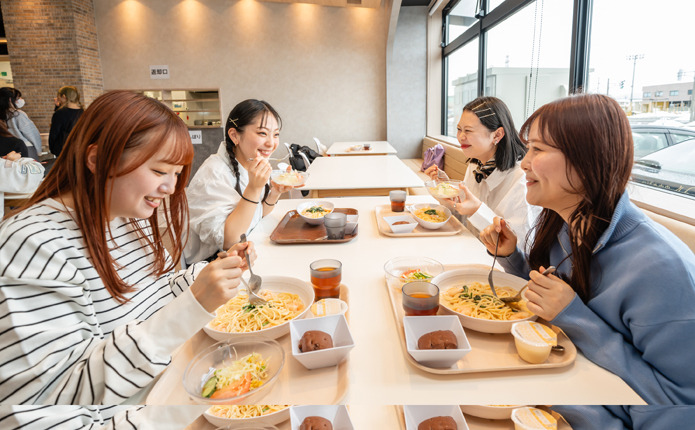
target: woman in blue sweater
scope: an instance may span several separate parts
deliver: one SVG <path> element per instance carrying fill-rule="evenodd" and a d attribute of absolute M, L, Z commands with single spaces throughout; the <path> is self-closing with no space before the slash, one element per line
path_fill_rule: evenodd
<path fill-rule="evenodd" d="M 543 106 L 526 121 L 520 133 L 530 149 L 521 164 L 527 179 L 527 202 L 544 208 L 537 222 L 534 241 L 527 256 L 516 248 L 517 239 L 499 217 L 481 233 L 481 239 L 489 251 L 494 252 L 496 238 L 500 236 L 498 253 L 505 270 L 531 280 L 527 293 L 528 309 L 563 329 L 588 359 L 619 376 L 649 404 L 695 404 L 695 374 L 691 366 L 695 359 L 695 344 L 692 337 L 695 332 L 695 256 L 685 244 L 663 227 L 651 220 L 631 202 L 625 190 L 630 176 L 633 158 L 633 141 L 629 123 L 618 103 L 604 95 L 586 94 L 567 97 Z M 551 265 L 559 266 L 556 275 L 543 276 L 539 273 Z"/>

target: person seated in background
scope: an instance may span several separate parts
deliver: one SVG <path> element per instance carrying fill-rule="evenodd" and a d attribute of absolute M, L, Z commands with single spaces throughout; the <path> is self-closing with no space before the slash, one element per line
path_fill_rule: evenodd
<path fill-rule="evenodd" d="M 49 146 L 51 153 L 58 157 L 61 152 L 69 134 L 84 111 L 83 107 L 80 101 L 80 96 L 78 90 L 72 86 L 63 86 L 58 90 L 57 97 L 60 106 L 54 113 L 52 117 L 49 135 Z"/>
<path fill-rule="evenodd" d="M 26 151 L 21 151 L 23 157 L 30 157 L 39 162 L 39 155 L 42 151 L 42 146 L 41 137 L 38 129 L 28 116 L 20 109 L 26 104 L 20 91 L 14 88 L 8 87 L 4 87 L 0 89 L 0 119 L 6 123 L 5 127 L 11 135 L 20 139 L 26 147 Z"/>
<path fill-rule="evenodd" d="M 515 127 L 511 113 L 503 101 L 494 97 L 479 97 L 464 106 L 460 120 L 457 126 L 457 138 L 463 153 L 470 161 L 462 183 L 458 184 L 461 192 L 458 198 L 440 201 L 446 206 L 454 206 L 457 212 L 465 216 L 476 230 L 476 234 L 489 225 L 495 216 L 503 217 L 512 228 L 522 245 L 526 240 L 527 235 L 540 212 L 540 208 L 529 205 L 525 198 L 526 190 L 524 174 L 519 165 L 526 151 Z M 438 179 L 438 166 L 434 164 L 424 171 L 434 180 Z"/>
<path fill-rule="evenodd" d="M 214 258 L 218 251 L 227 249 L 239 240 L 241 234 L 250 232 L 263 217 L 271 213 L 280 196 L 293 188 L 268 182 L 273 168 L 267 159 L 279 145 L 279 135 L 282 123 L 279 115 L 271 105 L 264 101 L 249 99 L 238 103 L 231 111 L 225 124 L 225 140 L 220 145 L 217 152 L 206 159 L 194 176 L 187 189 L 190 217 L 189 240 L 183 253 L 187 262 Z"/>
<path fill-rule="evenodd" d="M 141 401 L 143 390 L 168 366 L 173 351 L 212 319 L 214 310 L 235 296 L 246 263 L 236 253 L 246 249 L 255 258 L 253 244 L 237 244 L 214 262 L 193 264 L 185 271 L 172 271 L 181 255 L 188 216 L 185 189 L 194 153 L 186 124 L 166 106 L 151 98 L 128 91 L 112 91 L 99 96 L 85 112 L 71 134 L 59 160 L 26 204 L 0 224 L 0 347 L 5 358 L 0 364 L 0 404 L 51 404 L 110 405 Z M 162 239 L 170 240 L 173 258 L 168 254 Z M 26 414 L 25 423 L 30 422 L 31 414 Z M 164 216 L 162 231 L 158 224 Z"/>
<path fill-rule="evenodd" d="M 17 152 L 22 158 L 29 157 L 29 153 L 28 148 L 23 141 L 10 133 L 4 120 L 0 120 L 0 157 L 4 157 L 11 152 Z"/>
<path fill-rule="evenodd" d="M 542 106 L 524 124 L 521 131 L 529 149 L 521 164 L 526 176 L 528 203 L 543 207 L 528 255 L 518 248 L 516 235 L 498 218 L 480 234 L 487 251 L 494 252 L 497 240 L 499 260 L 506 272 L 530 279 L 526 295 L 528 310 L 563 330 L 588 359 L 620 377 L 648 404 L 695 404 L 695 372 L 687 371 L 695 360 L 695 343 L 691 340 L 695 327 L 695 256 L 687 246 L 668 230 L 651 219 L 631 202 L 626 190 L 633 162 L 633 137 L 628 119 L 618 103 L 607 95 L 583 94 L 561 99 Z M 557 273 L 545 276 L 540 273 L 552 265 L 557 267 Z"/>
<path fill-rule="evenodd" d="M 0 221 L 4 218 L 5 197 L 5 193 L 19 193 L 23 194 L 33 192 L 39 186 L 44 174 L 44 167 L 38 162 L 32 158 L 24 157 L 19 153 L 14 151 L 7 152 L 3 149 L 0 149 L 0 181 Z M 26 152 L 26 147 L 22 141 L 18 139 L 20 145 Z"/>

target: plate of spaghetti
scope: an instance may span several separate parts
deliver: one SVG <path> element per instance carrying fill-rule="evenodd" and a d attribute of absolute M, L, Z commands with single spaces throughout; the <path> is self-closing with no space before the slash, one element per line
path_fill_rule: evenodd
<path fill-rule="evenodd" d="M 221 405 L 209 407 L 202 415 L 212 424 L 219 427 L 223 427 L 239 425 L 276 425 L 289 419 L 289 405 Z"/>
<path fill-rule="evenodd" d="M 216 317 L 204 327 L 204 331 L 212 338 L 219 341 L 227 341 L 242 339 L 251 335 L 259 335 L 272 339 L 278 338 L 289 332 L 289 321 L 303 318 L 314 300 L 314 293 L 312 287 L 306 282 L 296 278 L 276 276 L 264 276 L 262 287 L 259 295 L 267 301 L 268 305 L 256 306 L 249 304 L 247 292 L 241 288 L 238 295 L 216 310 Z"/>
<path fill-rule="evenodd" d="M 534 320 L 538 318 L 526 308 L 525 300 L 512 304 L 505 304 L 493 295 L 488 283 L 487 277 L 490 269 L 486 266 L 478 265 L 472 265 L 465 268 L 445 272 L 435 277 L 432 282 L 440 288 L 440 305 L 444 313 L 458 315 L 463 327 L 481 332 L 492 333 L 510 333 L 512 324 L 519 321 Z M 527 280 L 502 272 L 495 272 L 495 289 L 499 297 L 512 297 L 526 284 Z"/>

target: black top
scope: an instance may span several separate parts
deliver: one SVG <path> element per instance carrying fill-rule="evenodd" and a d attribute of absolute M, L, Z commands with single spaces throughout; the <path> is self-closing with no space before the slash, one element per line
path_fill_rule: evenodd
<path fill-rule="evenodd" d="M 0 157 L 3 157 L 10 153 L 14 151 L 20 153 L 22 157 L 28 157 L 28 149 L 25 143 L 21 139 L 14 137 L 8 137 L 0 136 Z"/>
<path fill-rule="evenodd" d="M 51 152 L 57 157 L 60 153 L 70 132 L 83 112 L 83 109 L 75 109 L 64 107 L 55 111 L 52 118 L 49 136 L 49 147 Z"/>

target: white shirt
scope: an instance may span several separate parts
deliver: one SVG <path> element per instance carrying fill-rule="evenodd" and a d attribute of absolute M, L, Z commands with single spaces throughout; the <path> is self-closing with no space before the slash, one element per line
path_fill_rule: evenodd
<path fill-rule="evenodd" d="M 31 193 L 37 189 L 44 176 L 44 167 L 38 162 L 31 158 L 21 158 L 13 162 L 5 159 L 0 159 L 0 222 L 4 215 L 4 192 L 17 193 Z"/>
<path fill-rule="evenodd" d="M 0 349 L 0 404 L 79 404 L 83 405 L 118 404 L 140 392 L 169 364 L 173 350 L 187 340 L 213 318 L 196 300 L 188 288 L 206 263 L 194 265 L 184 272 L 172 272 L 158 276 L 150 273 L 154 262 L 152 249 L 136 232 L 131 221 L 119 217 L 110 223 L 113 240 L 108 240 L 109 252 L 116 261 L 118 276 L 136 288 L 124 296 L 130 299 L 126 304 L 118 303 L 110 294 L 93 266 L 80 230 L 63 205 L 52 199 L 47 199 L 9 218 L 0 224 Z M 151 238 L 150 230 L 146 227 L 144 233 Z"/>
<path fill-rule="evenodd" d="M 188 264 L 206 259 L 219 251 L 224 250 L 224 229 L 226 219 L 236 207 L 241 198 L 235 187 L 236 179 L 232 169 L 231 160 L 227 152 L 225 142 L 221 142 L 217 152 L 206 159 L 190 182 L 187 191 L 190 219 L 188 240 L 184 252 L 185 259 Z M 259 203 L 247 231 L 247 235 L 263 218 L 263 204 Z M 249 182 L 248 172 L 238 163 L 240 188 L 243 193 Z"/>
<path fill-rule="evenodd" d="M 474 171 L 476 167 L 475 163 L 470 163 L 463 181 L 465 186 L 476 196 L 480 199 L 482 203 L 479 209 L 472 215 L 468 217 L 468 221 L 479 231 L 493 223 L 493 217 L 498 216 L 504 218 L 518 239 L 517 243 L 521 249 L 526 249 L 526 236 L 533 226 L 542 208 L 528 204 L 526 200 L 526 184 L 525 175 L 518 162 L 513 168 L 503 171 L 496 168 L 490 175 L 479 183 L 475 180 Z"/>

